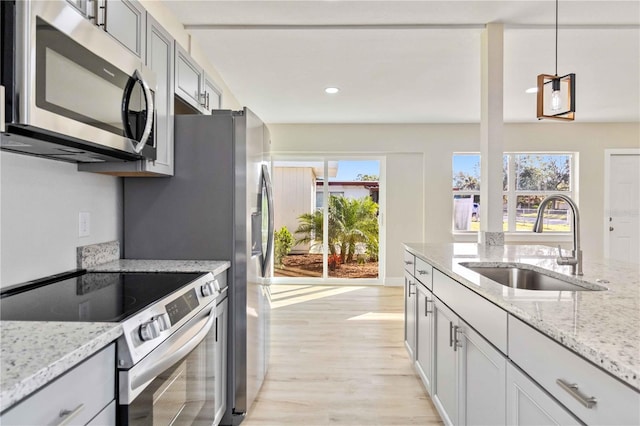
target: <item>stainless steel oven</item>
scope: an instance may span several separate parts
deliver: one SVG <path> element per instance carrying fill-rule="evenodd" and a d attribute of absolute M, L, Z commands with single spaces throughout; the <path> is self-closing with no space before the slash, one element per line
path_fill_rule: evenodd
<path fill-rule="evenodd" d="M 216 398 L 220 397 L 216 392 L 216 359 L 215 355 L 216 335 L 216 304 L 214 300 L 169 338 L 163 342 L 141 361 L 131 368 L 119 371 L 119 399 L 120 425 L 205 425 L 210 426 L 214 423 L 216 412 Z M 177 305 L 169 309 L 178 310 Z"/>
<path fill-rule="evenodd" d="M 155 75 L 136 57 L 125 50 L 105 33 L 97 28 L 64 0 L 46 1 L 2 1 L 2 51 L 2 84 L 5 88 L 6 110 L 6 132 L 2 138 L 2 149 L 76 162 L 126 161 L 144 158 L 155 159 L 156 153 L 153 122 L 155 117 L 154 101 Z"/>

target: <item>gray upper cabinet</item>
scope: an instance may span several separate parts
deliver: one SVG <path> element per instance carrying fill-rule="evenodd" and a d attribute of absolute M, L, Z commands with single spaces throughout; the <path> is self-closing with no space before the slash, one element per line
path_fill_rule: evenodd
<path fill-rule="evenodd" d="M 147 19 L 147 40 L 146 65 L 156 74 L 157 90 L 155 95 L 156 113 L 156 120 L 155 124 L 157 145 L 157 157 L 155 162 L 147 161 L 147 170 L 165 175 L 174 175 L 174 133 L 173 129 L 174 105 L 173 99 L 174 87 L 174 39 L 148 14 Z"/>
<path fill-rule="evenodd" d="M 204 74 L 205 103 L 205 114 L 210 114 L 212 109 L 221 109 L 222 92 L 215 84 L 211 78 L 205 73 Z"/>
<path fill-rule="evenodd" d="M 103 29 L 131 52 L 139 58 L 144 59 L 145 55 L 146 13 L 144 9 L 137 1 L 129 0 L 104 0 L 99 2 L 98 23 Z"/>
<path fill-rule="evenodd" d="M 210 114 L 212 109 L 219 109 L 221 106 L 221 101 L 222 91 L 218 88 L 210 77 L 206 75 L 204 70 L 189 54 L 186 50 L 176 43 L 175 52 L 175 94 L 196 111 L 202 114 Z"/>
<path fill-rule="evenodd" d="M 174 172 L 174 133 L 173 129 L 174 105 L 174 41 L 170 34 L 148 13 L 145 19 L 146 25 L 146 66 L 155 73 L 157 85 L 155 89 L 154 96 L 156 113 L 154 126 L 156 142 L 156 161 L 142 160 L 134 162 L 94 163 L 78 163 L 78 169 L 82 171 L 88 171 L 128 177 L 135 177 L 172 176 Z"/>

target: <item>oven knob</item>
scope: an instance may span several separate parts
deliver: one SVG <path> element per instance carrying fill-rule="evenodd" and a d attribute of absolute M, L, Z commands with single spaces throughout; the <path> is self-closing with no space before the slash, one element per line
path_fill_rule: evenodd
<path fill-rule="evenodd" d="M 201 286 L 201 292 L 203 297 L 207 297 L 212 296 L 215 291 L 215 288 L 213 284 L 213 281 L 208 281 L 210 282 L 207 282 Z"/>
<path fill-rule="evenodd" d="M 171 328 L 171 325 L 170 320 L 168 314 L 164 313 L 159 315 L 154 319 L 158 319 L 159 329 L 161 332 L 167 330 Z"/>
<path fill-rule="evenodd" d="M 160 334 L 160 327 L 158 319 L 153 319 L 143 324 L 139 328 L 139 334 L 140 338 L 144 341 L 148 341 L 157 338 Z"/>
<path fill-rule="evenodd" d="M 216 292 L 220 292 L 221 288 L 220 289 L 220 285 L 217 279 L 213 281 L 214 287 L 216 291 Z"/>

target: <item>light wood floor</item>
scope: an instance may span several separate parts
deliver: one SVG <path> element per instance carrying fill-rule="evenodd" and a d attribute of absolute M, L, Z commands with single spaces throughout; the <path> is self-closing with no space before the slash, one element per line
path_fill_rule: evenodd
<path fill-rule="evenodd" d="M 441 420 L 412 367 L 403 344 L 403 287 L 352 287 L 293 285 L 272 286 L 271 356 L 267 379 L 242 426 L 285 425 L 440 425 Z"/>

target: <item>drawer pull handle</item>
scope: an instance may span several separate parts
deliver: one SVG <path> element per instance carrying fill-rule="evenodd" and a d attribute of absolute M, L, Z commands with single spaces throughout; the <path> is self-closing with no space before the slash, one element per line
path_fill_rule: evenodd
<path fill-rule="evenodd" d="M 428 275 L 430 273 L 426 270 L 418 270 L 418 273 L 421 275 L 426 275 L 424 274 Z"/>
<path fill-rule="evenodd" d="M 64 409 L 60 411 L 59 416 L 61 420 L 58 424 L 58 426 L 62 426 L 66 425 L 84 409 L 84 404 L 82 403 L 72 410 L 68 410 Z"/>
<path fill-rule="evenodd" d="M 408 294 L 410 298 L 412 296 L 410 295 L 415 295 L 416 293 L 414 290 L 412 293 L 411 288 L 411 286 L 415 286 L 416 284 L 415 282 L 411 282 L 409 279 L 408 286 L 409 284 L 408 290 Z"/>
<path fill-rule="evenodd" d="M 406 261 L 405 259 L 404 263 L 407 265 L 412 265 L 413 263 L 413 261 Z"/>
<path fill-rule="evenodd" d="M 557 379 L 556 382 L 558 385 L 572 396 L 585 407 L 589 410 L 597 404 L 597 399 L 594 397 L 589 397 L 582 394 L 579 390 L 577 384 L 571 384 L 562 379 Z"/>

